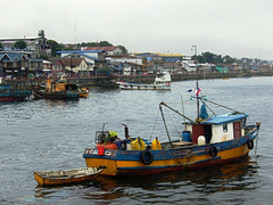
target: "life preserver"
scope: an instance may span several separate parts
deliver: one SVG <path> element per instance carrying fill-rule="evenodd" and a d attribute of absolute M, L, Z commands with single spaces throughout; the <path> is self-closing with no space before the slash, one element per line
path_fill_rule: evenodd
<path fill-rule="evenodd" d="M 218 153 L 218 152 L 217 148 L 213 145 L 209 148 L 209 152 L 208 152 L 211 157 L 216 157 Z"/>
<path fill-rule="evenodd" d="M 145 150 L 141 153 L 140 160 L 144 163 L 142 164 L 149 165 L 153 162 L 153 160 L 154 158 L 152 153 L 148 150 L 147 149 Z"/>
<path fill-rule="evenodd" d="M 247 139 L 247 145 L 248 149 L 253 149 L 254 145 L 254 144 L 253 140 L 249 139 L 248 141 Z"/>

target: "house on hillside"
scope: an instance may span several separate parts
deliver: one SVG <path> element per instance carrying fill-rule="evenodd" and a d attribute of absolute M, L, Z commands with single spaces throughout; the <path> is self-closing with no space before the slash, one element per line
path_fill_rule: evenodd
<path fill-rule="evenodd" d="M 181 65 L 183 69 L 184 68 L 188 73 L 196 72 L 197 68 L 197 66 L 193 60 L 185 60 L 181 61 Z"/>
<path fill-rule="evenodd" d="M 74 57 L 70 58 L 65 58 L 55 59 L 53 62 L 52 60 L 53 66 L 52 70 L 55 75 L 58 76 L 64 73 L 68 74 L 70 76 L 85 76 L 85 77 L 93 75 L 95 65 L 93 61 L 93 63 L 90 63 L 83 58 L 77 57 Z"/>
<path fill-rule="evenodd" d="M 47 45 L 47 39 L 44 37 L 38 36 L 34 36 L 36 37 L 26 37 L 8 38 L 0 38 L 0 43 L 1 43 L 4 50 L 6 51 L 10 51 L 14 50 L 14 45 L 17 41 L 21 41 L 21 40 L 25 42 L 27 46 L 25 50 L 25 51 L 29 51 L 36 55 L 35 57 L 44 56 L 51 56 L 51 47 L 48 43 Z"/>
<path fill-rule="evenodd" d="M 43 59 L 34 58 L 32 57 L 30 52 L 16 51 L 8 51 L 10 52 L 5 51 L 1 51 L 0 54 L 0 59 L 1 75 L 4 77 L 11 76 L 15 78 L 25 77 L 30 73 L 34 74 L 32 75 L 37 75 L 42 74 L 43 66 Z"/>
<path fill-rule="evenodd" d="M 262 72 L 272 72 L 272 65 L 268 64 L 264 64 L 259 66 L 259 71 Z"/>
<path fill-rule="evenodd" d="M 180 61 L 184 59 L 184 55 L 182 54 L 165 53 L 159 53 L 145 52 L 139 53 L 133 53 L 132 55 L 139 57 L 143 57 L 148 59 L 146 60 L 148 60 L 152 59 L 158 62 L 169 63 L 174 63 Z"/>
<path fill-rule="evenodd" d="M 216 67 L 216 71 L 220 72 L 221 73 L 228 73 L 232 71 L 233 69 L 232 64 L 218 64 Z"/>
<path fill-rule="evenodd" d="M 83 50 L 96 51 L 101 51 L 105 52 L 105 55 L 108 56 L 119 56 L 124 54 L 122 50 L 123 49 L 121 49 L 117 46 L 106 46 L 102 47 L 84 47 Z"/>
<path fill-rule="evenodd" d="M 121 63 L 122 65 L 123 66 L 119 65 L 123 69 L 122 73 L 128 75 L 129 73 L 132 74 L 139 74 L 143 73 L 148 72 L 148 68 L 145 60 L 142 58 L 131 56 L 126 56 L 124 57 L 106 57 L 106 60 L 108 65 L 116 67 L 117 64 Z"/>

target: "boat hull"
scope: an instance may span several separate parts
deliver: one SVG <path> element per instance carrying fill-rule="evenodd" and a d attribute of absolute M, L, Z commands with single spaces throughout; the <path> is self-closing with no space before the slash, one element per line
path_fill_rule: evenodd
<path fill-rule="evenodd" d="M 120 89 L 127 90 L 170 90 L 171 88 L 170 83 L 158 84 L 152 83 L 154 84 L 146 84 L 136 83 L 122 82 L 118 82 L 117 84 Z"/>
<path fill-rule="evenodd" d="M 75 100 L 79 98 L 79 93 L 77 92 L 62 91 L 58 92 L 49 92 L 38 90 L 33 90 L 33 94 L 36 100 L 37 99 L 42 99 L 59 100 Z"/>
<path fill-rule="evenodd" d="M 19 102 L 23 101 L 27 99 L 27 97 L 30 97 L 28 96 L 9 96 L 11 97 L 3 96 L 5 97 L 1 96 L 0 97 L 0 102 Z"/>
<path fill-rule="evenodd" d="M 127 176 L 148 175 L 158 173 L 162 173 L 187 169 L 193 169 L 231 162 L 247 157 L 250 150 L 248 143 L 249 140 L 254 140 L 258 134 L 257 129 L 243 137 L 223 142 L 208 144 L 201 146 L 194 145 L 178 147 L 175 147 L 171 149 L 161 150 L 149 150 L 153 156 L 153 160 L 150 165 L 146 165 L 142 162 L 141 157 L 143 151 L 126 151 L 120 150 L 116 151 L 112 150 L 106 150 L 103 156 L 99 156 L 97 153 L 97 149 L 86 149 L 83 156 L 88 167 L 95 166 L 105 166 L 106 168 L 101 173 L 102 175 L 117 176 Z M 211 156 L 210 150 L 213 145 L 217 150 L 216 156 Z"/>
<path fill-rule="evenodd" d="M 74 170 L 59 171 L 39 172 L 33 172 L 35 180 L 36 180 L 38 184 L 44 186 L 63 185 L 78 183 L 86 182 L 95 179 L 97 176 L 103 169 L 101 168 L 91 167 L 93 168 L 86 168 Z M 82 173 L 78 174 L 73 174 L 73 172 L 78 172 L 80 171 Z"/>
<path fill-rule="evenodd" d="M 17 89 L 8 89 L 6 90 L 1 90 L 0 93 L 0 102 L 10 102 L 23 101 L 27 99 L 31 94 L 31 90 L 25 90 L 21 89 L 23 90 Z"/>

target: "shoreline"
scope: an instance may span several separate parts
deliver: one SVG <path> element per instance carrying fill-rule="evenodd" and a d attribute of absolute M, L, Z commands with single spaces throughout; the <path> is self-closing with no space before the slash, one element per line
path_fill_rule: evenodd
<path fill-rule="evenodd" d="M 112 76 L 102 76 L 84 77 L 86 78 L 80 77 L 68 78 L 67 81 L 69 83 L 74 83 L 79 85 L 79 87 L 84 87 L 99 86 L 104 87 L 113 88 L 117 87 L 116 82 L 122 80 L 130 82 L 153 83 L 155 78 L 154 74 L 149 75 L 136 75 L 126 76 L 122 75 L 118 76 L 110 75 Z M 263 72 L 233 73 L 197 73 L 187 74 L 171 74 L 172 82 L 180 81 L 197 80 L 218 79 L 241 78 L 250 77 L 269 76 L 273 76 L 273 71 L 271 72 Z M 23 89 L 32 89 L 33 87 L 37 87 L 42 84 L 46 80 L 45 79 L 36 79 L 30 80 L 26 79 L 20 80 L 3 80 L 2 84 L 11 84 L 14 88 Z"/>

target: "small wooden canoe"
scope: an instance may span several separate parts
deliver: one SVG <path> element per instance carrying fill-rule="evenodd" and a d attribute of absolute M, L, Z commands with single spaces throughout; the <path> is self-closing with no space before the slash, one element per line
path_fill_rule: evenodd
<path fill-rule="evenodd" d="M 49 171 L 34 171 L 34 176 L 37 183 L 43 186 L 59 185 L 76 183 L 85 182 L 89 181 L 93 179 L 102 171 L 103 171 L 104 167 L 84 167 L 86 168 L 81 168 L 70 170 Z"/>

